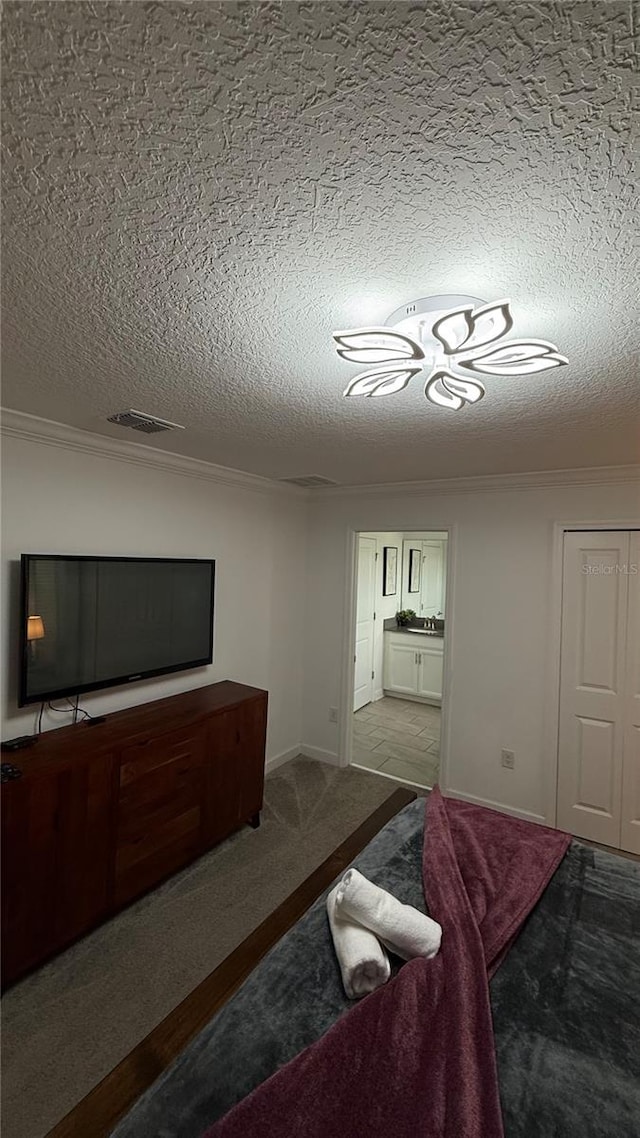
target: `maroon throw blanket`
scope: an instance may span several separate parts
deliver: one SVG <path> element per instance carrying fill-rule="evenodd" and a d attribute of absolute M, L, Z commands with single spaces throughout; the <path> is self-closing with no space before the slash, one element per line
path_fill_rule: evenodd
<path fill-rule="evenodd" d="M 442 951 L 432 960 L 414 959 L 403 966 L 395 978 L 343 1015 L 328 1032 L 245 1098 L 207 1131 L 204 1138 L 377 1138 L 502 1138 L 503 1133 L 489 996 L 488 981 L 567 850 L 569 835 L 462 802 L 443 798 L 437 787 L 427 799 L 423 869 L 424 893 L 430 913 L 443 927 Z"/>

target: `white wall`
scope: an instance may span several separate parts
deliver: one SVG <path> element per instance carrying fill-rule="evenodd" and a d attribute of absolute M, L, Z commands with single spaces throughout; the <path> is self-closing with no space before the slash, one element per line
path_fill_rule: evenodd
<path fill-rule="evenodd" d="M 81 703 L 93 713 L 109 712 L 227 678 L 269 690 L 268 758 L 272 760 L 292 750 L 296 754 L 301 741 L 302 655 L 300 629 L 304 604 L 306 523 L 307 505 L 305 497 L 283 491 L 221 484 L 207 476 L 193 476 L 105 454 L 108 439 L 96 454 L 87 445 L 74 449 L 10 435 L 3 440 L 2 737 L 7 738 L 34 731 L 35 709 L 18 709 L 16 700 L 19 592 L 17 560 L 22 552 L 216 558 L 216 583 L 214 631 L 214 661 L 211 666 L 82 696 Z M 42 728 L 50 729 L 66 724 L 65 717 L 48 714 Z M 129 451 L 134 458 L 150 451 L 133 443 Z M 77 440 L 92 438 L 77 432 Z"/>
<path fill-rule="evenodd" d="M 639 484 L 623 480 L 584 485 L 547 486 L 503 489 L 447 492 L 417 488 L 319 495 L 309 500 L 255 485 L 244 487 L 212 478 L 133 461 L 149 447 L 119 447 L 128 454 L 111 455 L 87 445 L 66 446 L 9 435 L 3 442 L 2 738 L 33 731 L 35 711 L 16 708 L 18 595 L 17 560 L 21 552 L 213 557 L 217 563 L 214 663 L 210 667 L 88 695 L 82 701 L 93 713 L 108 712 L 228 677 L 269 690 L 268 756 L 271 760 L 303 749 L 332 761 L 339 760 L 338 727 L 328 721 L 328 708 L 340 705 L 345 668 L 346 602 L 354 567 L 348 555 L 355 531 L 380 533 L 382 544 L 399 544 L 402 532 L 453 528 L 450 552 L 454 581 L 447 612 L 447 642 L 451 668 L 448 790 L 545 817 L 548 809 L 549 707 L 549 642 L 553 632 L 550 596 L 553 522 L 629 521 L 640 518 Z M 504 746 L 516 752 L 515 771 L 500 767 L 500 751 Z M 46 730 L 65 721 L 46 719 Z"/>
<path fill-rule="evenodd" d="M 452 674 L 449 695 L 449 765 L 446 789 L 542 817 L 548 815 L 549 687 L 549 648 L 552 625 L 550 600 L 553 522 L 640 519 L 639 484 L 628 482 L 545 487 L 543 475 L 541 488 L 455 492 L 388 491 L 322 495 L 311 503 L 309 547 L 309 586 L 315 601 L 307 627 L 303 737 L 305 748 L 339 761 L 339 731 L 328 719 L 328 707 L 340 705 L 348 616 L 344 606 L 351 572 L 348 555 L 351 531 L 385 531 L 391 522 L 405 530 L 438 530 L 454 526 L 450 547 L 454 580 L 447 608 L 447 646 Z M 516 769 L 506 771 L 499 762 L 502 747 L 516 751 Z"/>

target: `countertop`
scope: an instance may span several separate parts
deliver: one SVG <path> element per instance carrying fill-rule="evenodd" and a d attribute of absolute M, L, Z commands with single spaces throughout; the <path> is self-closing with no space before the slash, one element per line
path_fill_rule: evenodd
<path fill-rule="evenodd" d="M 391 632 L 406 635 L 412 639 L 427 638 L 431 638 L 440 640 L 444 640 L 444 631 L 436 631 L 419 627 L 397 626 L 394 617 L 384 621 L 383 632 Z"/>

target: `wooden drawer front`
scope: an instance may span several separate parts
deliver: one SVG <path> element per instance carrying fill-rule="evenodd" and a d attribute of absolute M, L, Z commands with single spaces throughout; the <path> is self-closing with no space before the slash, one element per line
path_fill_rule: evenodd
<path fill-rule="evenodd" d="M 125 904 L 189 861 L 199 853 L 202 842 L 204 783 L 204 728 L 195 728 L 188 732 L 176 732 L 127 748 L 121 755 L 120 783 L 115 871 L 115 901 L 118 906 Z"/>
<path fill-rule="evenodd" d="M 193 756 L 197 756 L 197 761 L 202 762 L 204 727 L 198 723 L 195 728 L 183 729 L 167 733 L 157 737 L 152 736 L 134 745 L 127 747 L 121 752 L 120 776 L 121 798 L 124 788 L 129 787 L 153 773 L 182 759 L 193 761 Z"/>
<path fill-rule="evenodd" d="M 147 835 L 173 817 L 180 815 L 194 806 L 200 807 L 202 791 L 202 763 L 199 758 L 195 762 L 193 753 L 187 756 L 178 756 L 174 762 L 153 770 L 143 779 L 139 779 L 120 792 L 118 810 L 118 848 Z"/>

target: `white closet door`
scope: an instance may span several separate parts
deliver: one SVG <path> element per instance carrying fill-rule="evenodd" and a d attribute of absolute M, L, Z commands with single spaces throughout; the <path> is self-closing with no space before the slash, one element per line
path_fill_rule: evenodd
<path fill-rule="evenodd" d="M 629 564 L 629 534 L 622 532 L 581 533 L 565 533 L 563 585 L 558 787 L 558 826 L 576 835 L 616 847 L 620 845 L 623 748 L 625 717 L 625 684 L 628 577 L 621 567 Z"/>
<path fill-rule="evenodd" d="M 640 855 L 640 533 L 634 531 L 630 536 L 629 560 L 627 568 L 628 606 L 625 690 L 625 718 L 623 744 L 623 782 L 622 789 L 621 848 Z"/>

